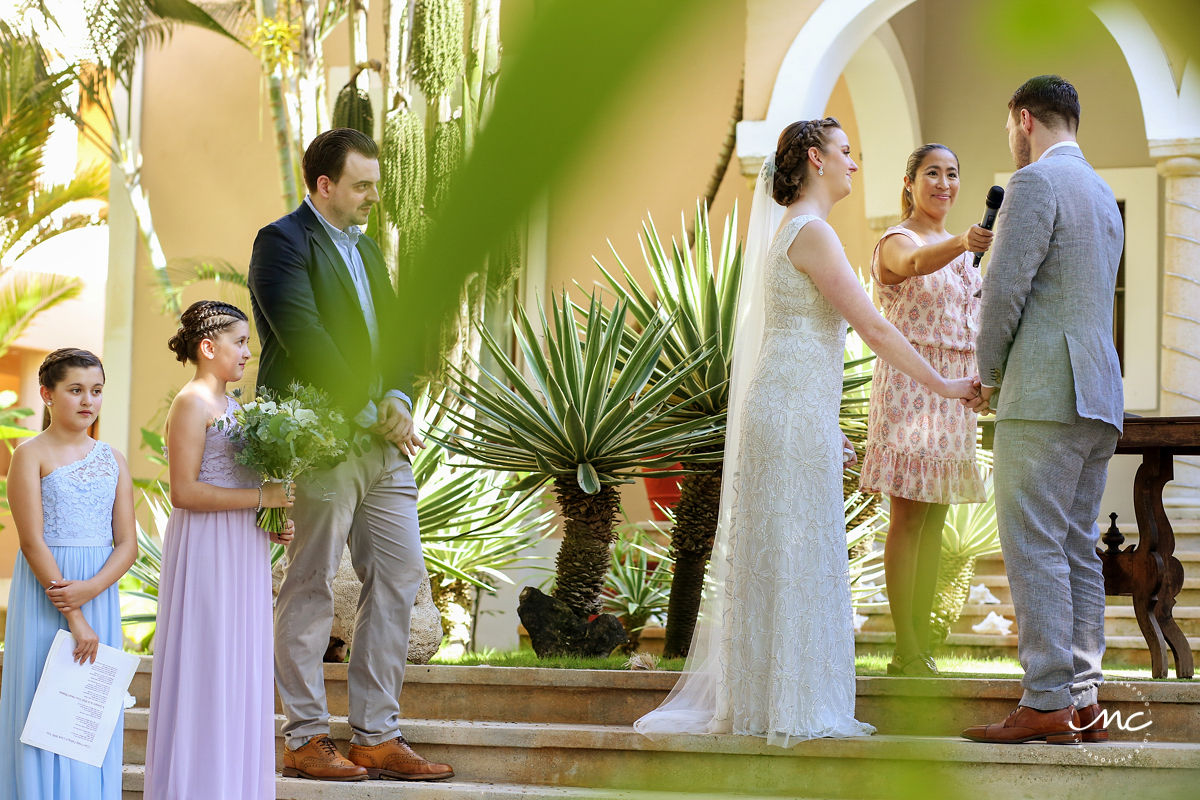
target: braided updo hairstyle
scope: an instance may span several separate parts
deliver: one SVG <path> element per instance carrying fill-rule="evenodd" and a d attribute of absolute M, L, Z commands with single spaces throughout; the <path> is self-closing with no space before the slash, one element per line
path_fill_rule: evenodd
<path fill-rule="evenodd" d="M 202 340 L 209 338 L 231 327 L 239 321 L 247 321 L 247 315 L 237 307 L 225 302 L 212 300 L 202 300 L 192 304 L 182 313 L 178 330 L 168 341 L 168 346 L 180 363 L 198 362 L 198 349 Z"/>
<path fill-rule="evenodd" d="M 103 366 L 99 358 L 90 351 L 77 348 L 61 348 L 50 353 L 41 364 L 38 371 L 39 385 L 51 391 L 66 375 L 67 370 L 71 368 L 78 368 L 99 367 L 103 378 L 104 374 Z"/>
<path fill-rule="evenodd" d="M 839 121 L 831 116 L 823 119 L 797 121 L 784 129 L 778 140 L 775 156 L 775 170 L 772 189 L 773 199 L 782 206 L 788 206 L 795 202 L 804 187 L 807 178 L 808 152 L 812 146 L 823 152 L 828 142 L 828 130 L 834 128 L 841 128 Z"/>

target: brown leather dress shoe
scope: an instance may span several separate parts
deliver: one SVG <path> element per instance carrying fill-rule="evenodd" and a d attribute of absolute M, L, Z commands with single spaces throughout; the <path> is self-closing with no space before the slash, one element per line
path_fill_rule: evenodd
<path fill-rule="evenodd" d="M 454 777 L 454 772 L 449 765 L 432 762 L 415 753 L 401 735 L 374 746 L 350 745 L 349 758 L 353 763 L 365 768 L 370 779 L 417 780 L 438 780 Z"/>
<path fill-rule="evenodd" d="M 1109 741 L 1109 734 L 1107 728 L 1103 726 L 1104 720 L 1101 713 L 1101 707 L 1098 703 L 1078 708 L 1078 722 L 1076 727 L 1080 729 L 1083 743 L 1097 743 Z"/>
<path fill-rule="evenodd" d="M 1042 740 L 1049 744 L 1079 744 L 1081 740 L 1077 716 L 1073 706 L 1051 711 L 1042 711 L 1019 705 L 1002 723 L 970 727 L 961 732 L 963 737 L 977 742 L 994 743 L 1021 743 Z"/>
<path fill-rule="evenodd" d="M 339 752 L 334 742 L 326 734 L 318 734 L 303 746 L 293 751 L 285 747 L 282 773 L 284 777 L 296 777 L 313 780 L 338 781 L 359 781 L 368 778 L 368 770 L 351 762 Z"/>

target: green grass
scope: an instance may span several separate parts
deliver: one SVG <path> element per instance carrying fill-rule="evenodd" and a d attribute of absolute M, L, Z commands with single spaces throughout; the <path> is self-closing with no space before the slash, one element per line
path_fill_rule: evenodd
<path fill-rule="evenodd" d="M 484 650 L 450 658 L 436 655 L 431 663 L 436 664 L 468 666 L 527 667 L 563 669 L 628 670 L 626 656 L 614 655 L 605 658 L 559 657 L 539 659 L 532 650 L 522 649 L 513 651 Z M 966 656 L 955 654 L 942 654 L 935 657 L 942 676 L 962 678 L 1020 678 L 1022 672 L 1017 659 L 999 657 L 987 658 Z M 892 656 L 890 652 L 864 654 L 856 657 L 856 673 L 860 676 L 882 676 L 886 674 L 886 665 Z M 1150 680 L 1149 668 L 1118 664 L 1105 664 L 1105 675 L 1111 678 Z M 682 671 L 685 659 L 659 659 L 657 670 Z"/>

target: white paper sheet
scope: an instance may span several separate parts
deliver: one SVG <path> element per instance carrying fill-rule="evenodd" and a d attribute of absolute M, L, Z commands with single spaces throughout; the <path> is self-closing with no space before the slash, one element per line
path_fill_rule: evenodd
<path fill-rule="evenodd" d="M 95 663 L 76 664 L 72 659 L 74 639 L 67 630 L 59 630 L 51 645 L 20 741 L 26 744 L 98 767 L 102 764 L 123 708 L 127 690 L 139 664 L 138 657 L 101 644 Z"/>

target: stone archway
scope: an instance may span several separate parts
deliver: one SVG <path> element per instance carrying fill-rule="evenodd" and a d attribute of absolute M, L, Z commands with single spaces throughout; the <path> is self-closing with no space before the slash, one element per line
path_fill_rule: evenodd
<path fill-rule="evenodd" d="M 1143 115 L 1148 147 L 1164 180 L 1163 288 L 1159 412 L 1165 415 L 1200 415 L 1200 315 L 1194 310 L 1200 307 L 1200 63 L 1192 57 L 1175 76 L 1161 40 L 1131 0 L 1099 0 L 1090 9 L 1111 34 L 1131 70 Z M 791 121 L 821 116 L 839 77 L 845 75 L 860 124 L 865 158 L 882 145 L 870 142 L 870 95 L 882 95 L 878 83 L 903 82 L 904 72 L 893 62 L 873 84 L 854 80 L 859 60 L 887 65 L 879 50 L 888 51 L 889 20 L 915 0 L 825 0 L 816 7 L 794 38 L 776 74 L 765 119 L 741 121 L 737 127 L 737 152 L 744 174 L 754 175 L 765 156 L 772 152 L 779 132 Z M 1200 518 L 1200 459 L 1189 458 L 1176 461 L 1175 481 L 1167 488 L 1165 500 L 1177 515 Z M 877 224 L 894 208 L 894 199 L 864 176 L 868 217 L 878 215 Z M 908 121 L 917 130 L 902 159 L 920 139 L 915 103 L 911 111 L 890 109 L 887 124 L 895 131 L 897 118 Z M 909 125 L 905 125 L 897 138 L 906 140 Z M 898 163 L 893 152 L 886 163 Z"/>
<path fill-rule="evenodd" d="M 866 40 L 850 60 L 842 73 L 847 85 L 857 121 L 864 168 L 862 174 L 865 209 L 869 226 L 879 232 L 900 220 L 896 212 L 898 176 L 893 165 L 904 165 L 910 153 L 922 142 L 920 120 L 912 78 L 899 42 L 890 25 L 885 24 Z M 892 165 L 892 169 L 872 169 L 873 164 Z"/>

